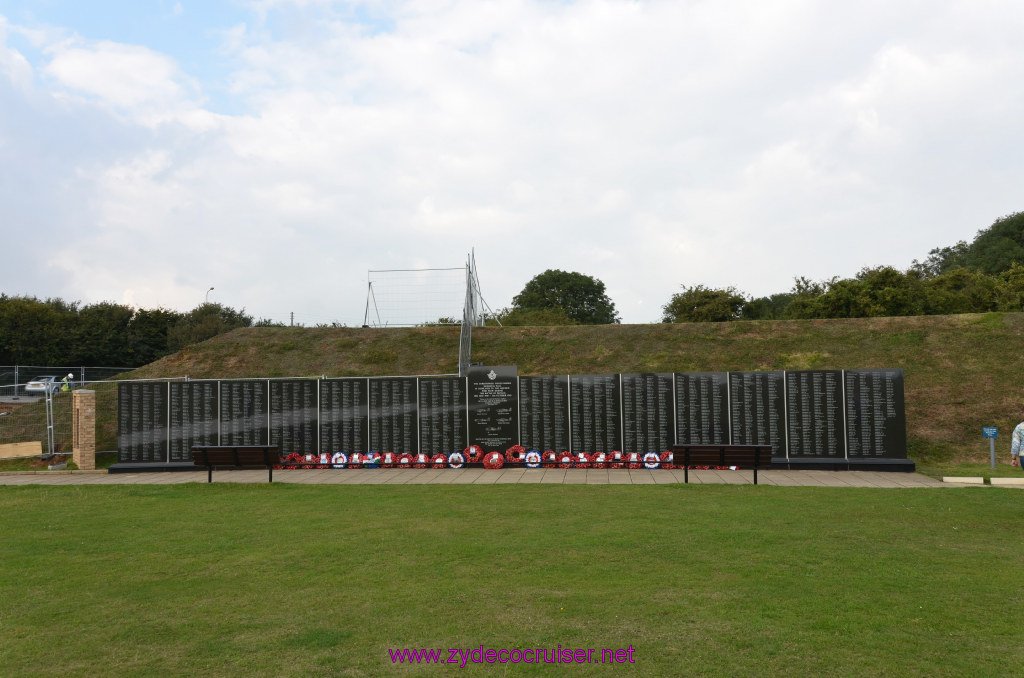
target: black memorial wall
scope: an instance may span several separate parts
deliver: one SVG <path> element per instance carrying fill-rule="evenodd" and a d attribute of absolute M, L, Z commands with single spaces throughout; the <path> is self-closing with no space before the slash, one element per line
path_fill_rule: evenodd
<path fill-rule="evenodd" d="M 450 453 L 474 444 L 500 452 L 518 443 L 530 451 L 661 453 L 676 444 L 770 444 L 775 458 L 793 461 L 836 460 L 863 461 L 906 460 L 903 372 L 899 369 L 518 376 L 516 367 L 485 367 L 473 370 L 467 378 L 449 376 L 317 379 L 266 379 L 153 382 L 127 382 L 119 385 L 119 463 L 188 462 L 192 445 L 277 445 L 283 455 L 345 452 Z"/>

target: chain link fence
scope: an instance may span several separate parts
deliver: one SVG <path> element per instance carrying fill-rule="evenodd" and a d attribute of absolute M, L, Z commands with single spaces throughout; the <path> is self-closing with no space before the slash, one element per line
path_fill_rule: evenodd
<path fill-rule="evenodd" d="M 52 421 L 47 415 L 46 394 L 24 393 L 25 382 L 0 385 L 0 471 L 6 465 L 18 460 L 33 458 L 50 459 L 49 439 L 52 435 L 54 455 L 71 455 L 73 448 L 73 390 L 85 387 L 96 392 L 96 452 L 113 451 L 117 450 L 117 381 L 106 380 L 131 368 L 82 368 L 18 366 L 18 375 L 31 374 L 35 376 L 65 376 L 71 371 L 77 376 L 70 391 L 61 391 L 59 379 L 55 390 L 51 395 Z M 13 366 L 0 366 L 0 373 L 13 373 Z"/>
<path fill-rule="evenodd" d="M 44 456 L 49 454 L 48 443 L 48 422 L 45 397 L 23 399 L 19 403 L 8 400 L 0 401 L 0 459 Z M 57 392 L 52 395 L 52 432 L 55 454 L 71 454 L 73 438 L 72 419 L 72 399 L 71 392 Z"/>
<path fill-rule="evenodd" d="M 0 365 L 0 399 L 38 395 L 42 394 L 25 393 L 25 384 L 40 377 L 51 376 L 58 382 L 69 374 L 74 375 L 71 381 L 73 387 L 80 387 L 95 382 L 102 381 L 136 368 L 124 367 L 48 366 L 21 365 Z"/>

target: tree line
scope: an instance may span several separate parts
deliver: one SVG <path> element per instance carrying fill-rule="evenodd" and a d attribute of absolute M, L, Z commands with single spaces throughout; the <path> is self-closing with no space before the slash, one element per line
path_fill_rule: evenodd
<path fill-rule="evenodd" d="M 266 320 L 256 321 L 244 311 L 213 303 L 205 303 L 186 313 L 162 309 L 135 309 L 126 305 L 104 302 L 82 306 L 77 302 L 0 294 L 0 364 L 109 366 L 114 367 L 139 367 L 192 344 L 240 327 L 276 324 Z"/>
<path fill-rule="evenodd" d="M 664 305 L 662 322 L 717 322 L 741 319 L 807 319 L 950 314 L 1024 310 L 1024 211 L 997 219 L 990 227 L 980 230 L 972 242 L 960 241 L 952 246 L 932 249 L 923 261 L 914 260 L 909 268 L 902 271 L 890 266 L 865 267 L 852 278 L 834 278 L 815 282 L 799 276 L 790 291 L 757 298 L 748 297 L 734 288 L 711 288 L 701 285 L 685 286 Z"/>
<path fill-rule="evenodd" d="M 998 311 L 1024 311 L 1024 211 L 997 219 L 990 227 L 980 230 L 974 240 L 931 250 L 923 262 L 915 259 L 909 268 L 902 271 L 890 266 L 865 267 L 852 278 L 835 277 L 820 282 L 798 277 L 789 291 L 753 298 L 733 287 L 715 288 L 698 284 L 681 288 L 662 308 L 662 322 L 719 322 L 732 320 L 841 318 L 971 313 Z M 618 322 L 618 315 L 600 280 L 580 273 L 549 270 L 533 278 L 513 300 L 512 305 L 495 314 L 503 325 L 601 324 Z"/>

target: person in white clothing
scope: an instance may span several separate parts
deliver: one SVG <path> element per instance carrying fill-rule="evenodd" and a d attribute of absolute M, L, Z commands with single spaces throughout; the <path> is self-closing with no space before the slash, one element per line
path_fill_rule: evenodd
<path fill-rule="evenodd" d="M 1021 467 L 1021 456 L 1024 451 L 1024 420 L 1015 427 L 1011 436 L 1011 465 L 1017 466 Z"/>

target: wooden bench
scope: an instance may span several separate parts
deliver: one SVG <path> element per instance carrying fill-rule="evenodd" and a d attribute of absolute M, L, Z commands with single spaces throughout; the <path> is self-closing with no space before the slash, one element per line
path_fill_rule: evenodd
<path fill-rule="evenodd" d="M 212 471 L 214 467 L 248 468 L 261 467 L 268 469 L 269 475 L 269 482 L 272 482 L 273 465 L 280 464 L 278 446 L 205 446 L 190 448 L 195 466 L 205 466 L 208 470 L 208 482 L 212 482 Z"/>
<path fill-rule="evenodd" d="M 688 466 L 734 466 L 744 469 L 753 469 L 753 483 L 757 484 L 757 469 L 770 467 L 772 460 L 772 447 L 768 445 L 677 445 L 672 447 L 673 455 L 673 463 L 684 468 L 684 482 L 688 482 Z"/>

